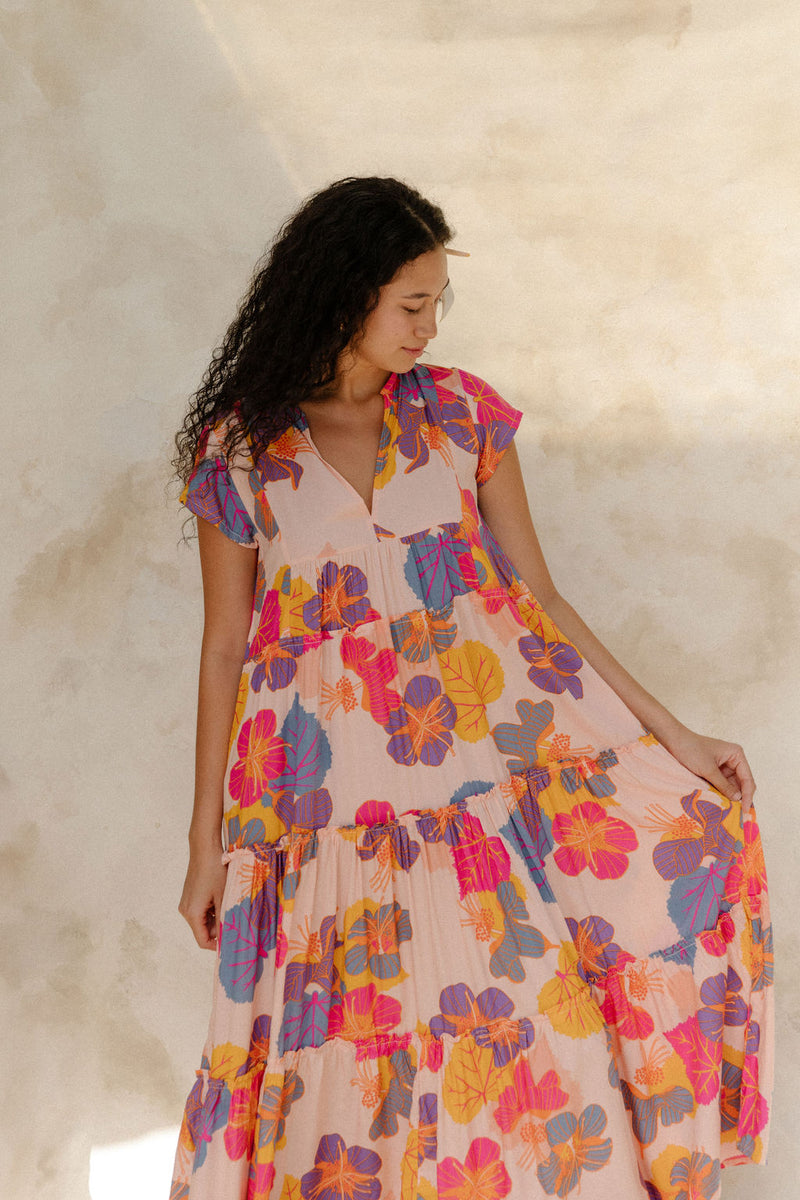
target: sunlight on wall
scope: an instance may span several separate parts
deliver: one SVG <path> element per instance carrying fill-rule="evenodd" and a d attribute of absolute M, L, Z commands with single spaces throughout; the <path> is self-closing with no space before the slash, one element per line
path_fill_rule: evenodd
<path fill-rule="evenodd" d="M 90 1155 L 89 1178 L 89 1192 L 91 1200 L 140 1200 L 146 1196 L 166 1196 L 169 1186 L 177 1143 L 179 1128 L 175 1126 L 158 1130 L 129 1141 L 93 1147 Z"/>
<path fill-rule="evenodd" d="M 205 28 L 215 42 L 235 81 L 240 93 L 248 108 L 255 113 L 259 125 L 269 139 L 273 152 L 279 160 L 298 197 L 304 195 L 308 190 L 308 182 L 295 169 L 292 157 L 282 151 L 276 128 L 266 120 L 247 73 L 243 71 L 233 46 L 209 7 L 203 0 L 193 0 L 197 13 Z"/>

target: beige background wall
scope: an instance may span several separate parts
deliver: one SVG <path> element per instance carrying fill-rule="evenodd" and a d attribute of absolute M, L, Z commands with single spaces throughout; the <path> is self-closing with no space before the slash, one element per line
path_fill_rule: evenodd
<path fill-rule="evenodd" d="M 699 730 L 744 742 L 757 776 L 780 949 L 779 1070 L 771 1165 L 725 1175 L 725 1196 L 784 1200 L 797 1171 L 790 1072 L 798 1066 L 796 767 L 799 660 L 798 314 L 800 303 L 800 159 L 797 0 L 505 0 L 501 5 L 467 0 L 6 0 L 0 11 L 6 201 L 3 261 L 10 269 L 3 315 L 9 338 L 3 385 L 4 682 L 2 1024 L 6 1051 L 1 1178 L 13 1200 L 85 1200 L 91 1150 L 177 1123 L 205 1035 L 212 967 L 175 911 L 185 864 L 201 598 L 196 546 L 180 545 L 181 517 L 166 489 L 171 436 L 263 248 L 277 224 L 308 191 L 347 173 L 398 173 L 441 201 L 472 258 L 452 263 L 457 299 L 434 356 L 484 375 L 528 414 L 518 437 L 534 516 L 559 587 L 645 684 Z"/>

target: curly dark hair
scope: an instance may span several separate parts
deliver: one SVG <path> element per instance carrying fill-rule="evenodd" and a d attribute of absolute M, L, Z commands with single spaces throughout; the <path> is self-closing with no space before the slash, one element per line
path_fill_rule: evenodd
<path fill-rule="evenodd" d="M 244 440 L 254 457 L 289 425 L 298 404 L 334 383 L 339 355 L 362 333 L 365 320 L 378 303 L 379 292 L 406 263 L 450 240 L 453 235 L 440 208 L 396 178 L 351 177 L 339 180 L 311 196 L 280 230 L 267 254 L 259 261 L 249 290 L 209 366 L 175 440 L 177 452 L 172 462 L 179 477 L 186 482 L 206 429 L 234 413 L 237 419 L 227 433 L 224 450 L 230 454 Z"/>

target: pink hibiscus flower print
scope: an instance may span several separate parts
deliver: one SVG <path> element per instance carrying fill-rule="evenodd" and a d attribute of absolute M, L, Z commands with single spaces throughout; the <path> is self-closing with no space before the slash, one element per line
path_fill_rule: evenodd
<path fill-rule="evenodd" d="M 645 998 L 648 992 L 661 990 L 661 981 L 656 973 L 649 975 L 646 962 L 637 970 L 633 967 L 630 976 L 615 967 L 597 982 L 604 993 L 601 1005 L 601 1011 L 608 1027 L 616 1029 L 618 1036 L 642 1041 L 651 1035 L 654 1029 L 653 1019 L 645 1008 L 632 1002 L 631 995 L 639 999 Z M 623 965 L 633 957 L 622 951 L 618 961 Z"/>
<path fill-rule="evenodd" d="M 697 938 L 708 954 L 718 957 L 722 957 L 727 954 L 727 949 L 735 937 L 736 931 L 734 920 L 729 912 L 722 912 L 719 917 L 716 925 L 713 929 L 705 931 L 698 931 Z"/>
<path fill-rule="evenodd" d="M 329 560 L 319 573 L 317 581 L 317 594 L 303 605 L 303 619 L 308 629 L 316 631 L 328 631 L 354 627 L 364 622 L 379 619 L 380 613 L 372 608 L 366 595 L 368 584 L 366 576 L 360 568 L 350 564 L 340 566 Z"/>
<path fill-rule="evenodd" d="M 742 900 L 747 904 L 752 915 L 759 916 L 761 909 L 761 898 L 767 887 L 766 872 L 762 845 L 758 826 L 754 818 L 750 817 L 745 823 L 743 828 L 744 846 L 734 860 L 726 879 L 725 888 L 726 899 L 734 904 Z"/>
<path fill-rule="evenodd" d="M 499 883 L 509 878 L 511 866 L 510 858 L 501 838 L 487 837 L 479 820 L 468 813 L 464 813 L 458 838 L 451 850 L 459 883 L 460 896 L 462 900 L 469 892 L 495 891 Z"/>
<path fill-rule="evenodd" d="M 665 1037 L 682 1059 L 697 1103 L 702 1105 L 711 1103 L 719 1093 L 720 1081 L 720 1066 L 722 1059 L 722 1041 L 712 1041 L 703 1032 L 700 1026 L 698 1015 L 694 1015 L 665 1033 Z"/>
<path fill-rule="evenodd" d="M 500 1093 L 494 1120 L 505 1134 L 512 1131 L 526 1114 L 531 1113 L 540 1118 L 545 1118 L 568 1103 L 568 1093 L 561 1089 L 559 1075 L 552 1069 L 545 1072 L 539 1081 L 535 1082 L 528 1060 L 522 1057 L 515 1065 L 513 1083 Z"/>
<path fill-rule="evenodd" d="M 244 722 L 239 733 L 237 744 L 238 759 L 230 770 L 229 791 L 231 796 L 244 809 L 257 802 L 270 791 L 273 781 L 283 774 L 286 764 L 285 746 L 282 738 L 275 735 L 276 725 L 276 715 L 272 710 L 262 709 L 253 717 Z"/>
<path fill-rule="evenodd" d="M 390 713 L 400 702 L 399 693 L 388 685 L 398 672 L 398 661 L 394 651 L 386 648 L 380 650 L 366 638 L 347 632 L 342 635 L 340 653 L 344 666 L 354 671 L 360 680 L 362 689 L 361 706 L 369 712 L 376 722 L 384 726 Z"/>
<path fill-rule="evenodd" d="M 344 994 L 337 991 L 334 995 L 328 1022 L 328 1037 L 338 1036 L 350 1041 L 372 1040 L 379 1036 L 389 1034 L 400 1022 L 402 1010 L 400 1001 L 392 997 L 378 993 L 374 983 L 364 987 L 356 988 Z"/>
<path fill-rule="evenodd" d="M 442 691 L 439 681 L 427 676 L 415 676 L 407 685 L 400 706 L 390 711 L 384 727 L 391 735 L 386 751 L 400 765 L 412 765 L 419 762 L 429 766 L 438 766 L 453 743 L 452 730 L 455 725 L 457 714 L 455 705 Z"/>
<path fill-rule="evenodd" d="M 740 1097 L 741 1110 L 738 1125 L 739 1136 L 746 1139 L 755 1137 L 766 1125 L 769 1115 L 769 1108 L 766 1098 L 759 1093 L 759 1061 L 755 1051 L 759 1045 L 757 1039 L 753 1053 L 746 1053 L 742 1071 Z"/>
<path fill-rule="evenodd" d="M 360 1146 L 347 1146 L 339 1134 L 329 1134 L 322 1137 L 317 1148 L 314 1168 L 301 1177 L 300 1189 L 303 1200 L 377 1200 L 381 1192 L 381 1184 L 377 1176 L 382 1164 L 381 1157 L 376 1152 Z"/>
<path fill-rule="evenodd" d="M 583 685 L 577 674 L 583 665 L 583 660 L 575 648 L 569 644 L 556 641 L 549 642 L 536 634 L 531 633 L 519 639 L 518 647 L 523 658 L 531 664 L 527 673 L 532 682 L 543 691 L 553 694 L 560 694 L 567 690 L 576 700 L 583 697 Z"/>
<path fill-rule="evenodd" d="M 248 1179 L 247 1200 L 268 1200 L 271 1193 L 275 1175 L 274 1163 L 251 1163 Z"/>
<path fill-rule="evenodd" d="M 437 1165 L 437 1191 L 439 1200 L 500 1200 L 509 1195 L 512 1186 L 511 1179 L 501 1159 L 500 1145 L 492 1139 L 480 1137 L 472 1141 L 463 1163 L 451 1155 L 445 1158 Z"/>
<path fill-rule="evenodd" d="M 632 827 L 618 818 L 607 815 L 606 810 L 595 801 L 586 801 L 577 805 L 570 813 L 557 815 L 553 820 L 552 831 L 554 839 L 559 845 L 554 854 L 554 858 L 559 868 L 565 875 L 576 876 L 588 868 L 597 879 L 619 879 L 628 868 L 628 855 L 638 847 L 638 840 Z"/>
<path fill-rule="evenodd" d="M 251 678 L 252 689 L 258 693 L 266 679 L 268 689 L 275 691 L 289 686 L 295 677 L 297 670 L 297 661 L 306 651 L 317 647 L 321 640 L 321 634 L 280 638 L 280 602 L 278 590 L 270 589 L 265 594 L 258 628 L 249 645 L 246 661 L 255 663 Z"/>
<path fill-rule="evenodd" d="M 551 1153 L 548 1159 L 537 1167 L 537 1174 L 544 1191 L 549 1195 L 557 1195 L 563 1198 L 579 1187 L 583 1171 L 598 1171 L 608 1162 L 612 1151 L 612 1138 L 601 1139 L 601 1135 L 607 1123 L 607 1117 L 602 1107 L 593 1104 L 586 1107 L 577 1119 L 572 1113 L 559 1114 L 548 1121 L 545 1127 Z"/>

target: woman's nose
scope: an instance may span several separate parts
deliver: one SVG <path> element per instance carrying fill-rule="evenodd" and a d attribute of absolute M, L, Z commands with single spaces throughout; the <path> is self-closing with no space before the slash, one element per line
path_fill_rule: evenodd
<path fill-rule="evenodd" d="M 430 339 L 435 337 L 438 331 L 435 309 L 426 305 L 421 309 L 416 323 L 415 332 L 421 336 Z"/>

